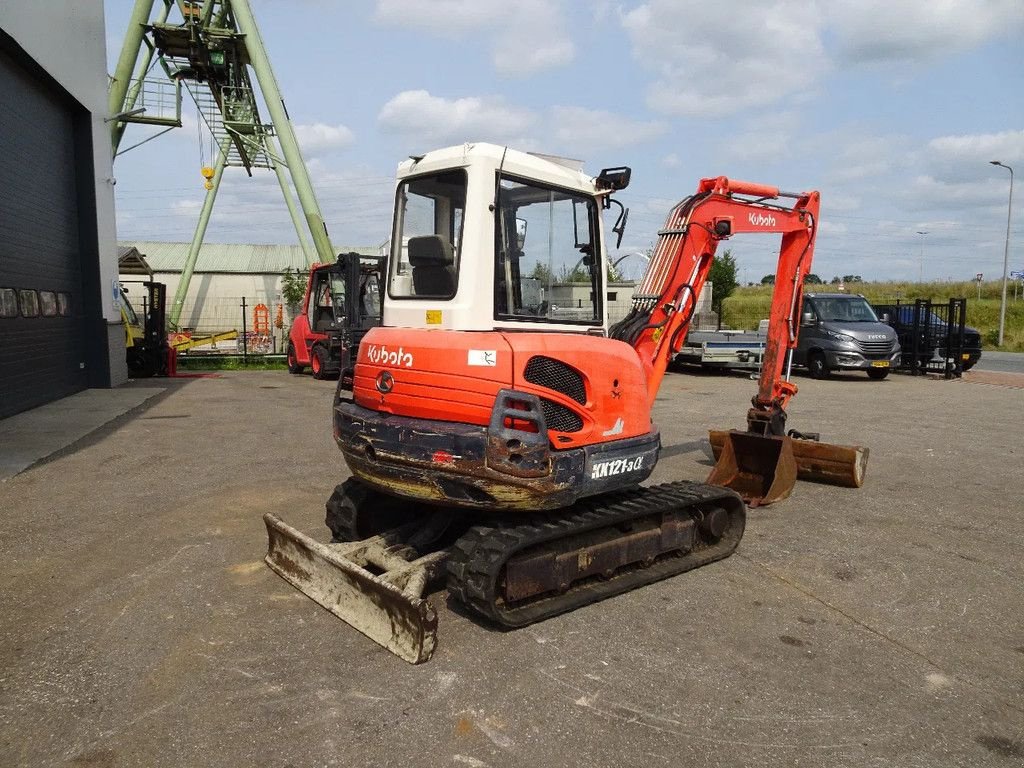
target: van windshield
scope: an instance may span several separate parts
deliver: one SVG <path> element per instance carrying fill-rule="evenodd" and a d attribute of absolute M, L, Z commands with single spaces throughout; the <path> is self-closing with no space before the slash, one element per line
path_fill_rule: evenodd
<path fill-rule="evenodd" d="M 813 302 L 814 311 L 822 322 L 838 321 L 849 322 L 878 322 L 878 319 L 871 307 L 863 297 L 836 297 L 830 298 L 814 297 Z"/>

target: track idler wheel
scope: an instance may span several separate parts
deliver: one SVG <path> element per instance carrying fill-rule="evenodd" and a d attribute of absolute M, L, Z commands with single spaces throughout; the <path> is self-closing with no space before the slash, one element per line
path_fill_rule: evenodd
<path fill-rule="evenodd" d="M 362 540 L 408 523 L 417 518 L 413 506 L 375 490 L 354 478 L 350 478 L 336 487 L 326 503 L 326 524 L 332 534 L 332 542 L 346 542 Z"/>
<path fill-rule="evenodd" d="M 708 539 L 712 541 L 718 541 L 727 530 L 729 523 L 729 515 L 724 509 L 716 508 L 710 511 L 705 513 L 703 519 L 699 524 L 699 528 L 702 534 Z"/>

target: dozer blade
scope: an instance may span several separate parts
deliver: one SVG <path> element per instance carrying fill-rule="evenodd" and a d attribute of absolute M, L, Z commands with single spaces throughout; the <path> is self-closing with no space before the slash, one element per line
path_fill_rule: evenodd
<path fill-rule="evenodd" d="M 798 479 L 845 487 L 858 488 L 863 485 L 869 451 L 866 447 L 837 445 L 810 440 L 785 438 L 792 443 L 792 454 L 796 463 Z M 722 431 L 709 431 L 709 437 L 715 459 L 721 465 L 721 457 L 730 438 L 736 432 Z"/>
<path fill-rule="evenodd" d="M 436 611 L 422 596 L 425 587 L 443 567 L 447 551 L 436 552 L 410 562 L 396 553 L 395 543 L 387 533 L 357 542 L 325 545 L 312 539 L 268 513 L 263 516 L 268 532 L 268 551 L 265 561 L 271 569 L 303 593 L 360 632 L 408 662 L 416 664 L 429 660 L 436 646 L 438 620 Z"/>
<path fill-rule="evenodd" d="M 741 431 L 724 432 L 723 448 L 717 456 L 717 462 L 706 482 L 735 490 L 748 505 L 755 507 L 770 504 L 788 498 L 797 480 L 797 467 L 793 453 L 793 439 L 788 437 L 763 436 Z"/>

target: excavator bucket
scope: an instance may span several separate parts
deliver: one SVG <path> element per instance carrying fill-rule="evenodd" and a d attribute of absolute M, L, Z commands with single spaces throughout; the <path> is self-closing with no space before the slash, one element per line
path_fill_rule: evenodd
<path fill-rule="evenodd" d="M 741 436 L 755 440 L 775 440 L 788 442 L 796 468 L 796 477 L 801 480 L 859 489 L 863 485 L 869 451 L 866 447 L 837 445 L 811 440 L 784 438 L 763 438 L 736 431 L 710 431 L 709 436 L 714 456 L 717 462 L 711 478 L 731 476 L 727 467 L 734 465 L 735 459 L 728 456 L 736 454 L 736 437 Z M 715 479 L 708 479 L 711 483 L 724 484 Z"/>
<path fill-rule="evenodd" d="M 788 437 L 762 436 L 747 432 L 734 430 L 726 432 L 721 452 L 716 454 L 717 462 L 706 483 L 729 488 L 737 492 L 748 505 L 756 507 L 770 504 L 789 497 L 797 478 L 797 467 L 793 453 L 793 439 Z"/>
<path fill-rule="evenodd" d="M 304 594 L 368 637 L 408 662 L 416 664 L 429 660 L 436 646 L 438 620 L 436 610 L 423 597 L 424 589 L 443 569 L 447 551 L 436 552 L 411 561 L 403 557 L 394 537 L 386 533 L 361 541 L 325 545 L 307 536 L 268 513 L 263 516 L 268 532 L 268 553 L 265 560 L 270 568 Z"/>

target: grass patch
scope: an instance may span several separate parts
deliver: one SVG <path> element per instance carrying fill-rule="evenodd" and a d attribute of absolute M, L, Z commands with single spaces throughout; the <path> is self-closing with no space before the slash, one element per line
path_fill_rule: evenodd
<path fill-rule="evenodd" d="M 960 297 L 967 297 L 967 324 L 981 331 L 984 349 L 1024 352 L 1024 299 L 1013 300 L 1012 287 L 1008 286 L 1007 307 L 1003 347 L 997 347 L 1001 281 L 991 281 L 981 285 L 981 299 L 978 301 L 978 285 L 973 282 L 948 283 L 940 282 L 922 284 L 902 282 L 859 283 L 849 287 L 848 293 L 860 293 L 872 303 L 890 303 L 898 299 L 904 303 L 920 298 L 941 302 Z M 722 326 L 740 329 L 755 329 L 760 320 L 768 317 L 771 300 L 772 286 L 739 287 L 723 304 Z M 808 293 L 815 289 L 821 292 L 834 291 L 835 286 L 804 286 Z"/>
<path fill-rule="evenodd" d="M 248 355 L 246 359 L 239 355 L 197 355 L 195 356 L 179 356 L 177 362 L 177 369 L 183 371 L 220 371 L 243 370 L 287 370 L 287 363 L 284 355 Z"/>

